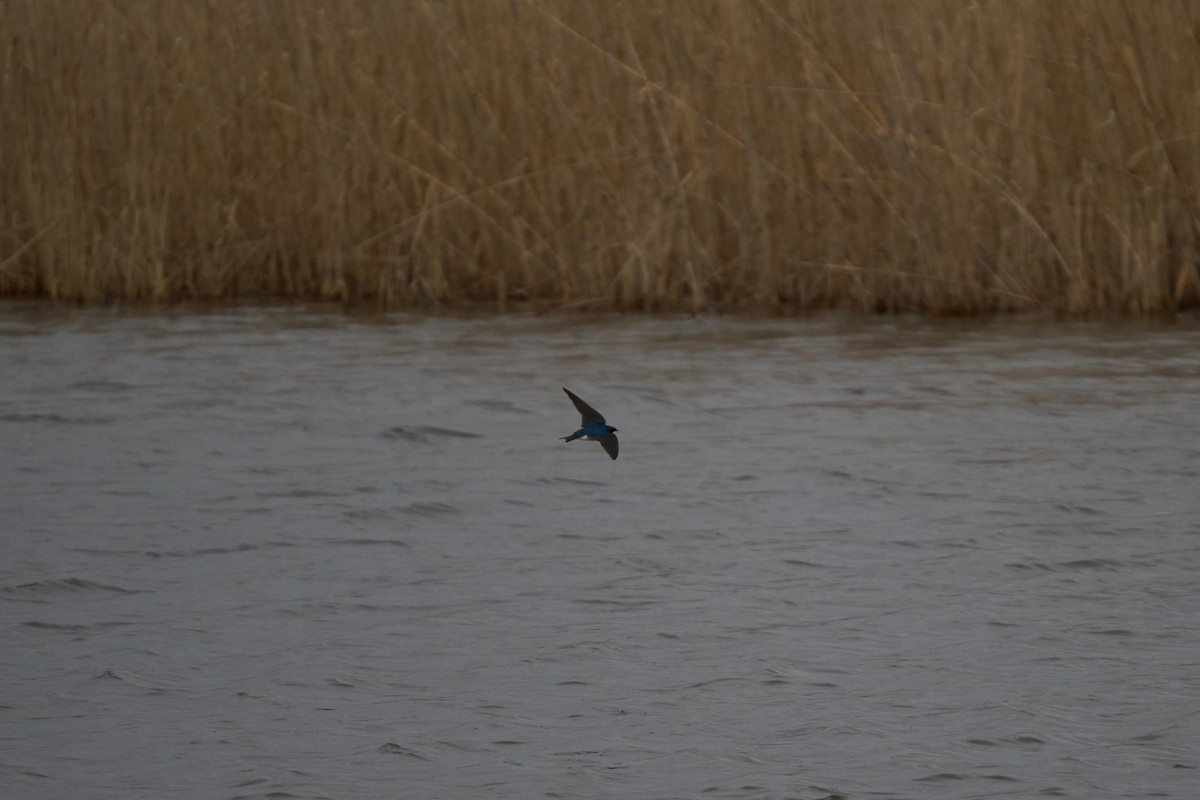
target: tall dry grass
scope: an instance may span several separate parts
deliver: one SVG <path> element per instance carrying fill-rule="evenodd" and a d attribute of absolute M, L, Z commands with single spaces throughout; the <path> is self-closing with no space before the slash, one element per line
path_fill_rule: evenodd
<path fill-rule="evenodd" d="M 1200 3 L 1182 0 L 279 0 L 0 0 L 0 294 L 93 302 L 329 300 L 388 308 L 461 306 L 784 311 L 825 307 L 943 313 L 1024 310 L 1149 312 L 1200 306 Z"/>

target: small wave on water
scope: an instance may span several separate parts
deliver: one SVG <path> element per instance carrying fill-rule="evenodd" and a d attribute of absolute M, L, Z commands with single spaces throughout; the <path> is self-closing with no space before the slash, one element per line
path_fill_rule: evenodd
<path fill-rule="evenodd" d="M 328 543 L 337 545 L 357 547 L 387 547 L 408 548 L 412 545 L 405 541 L 400 539 L 377 539 L 355 538 L 350 538 L 346 539 L 330 540 Z"/>
<path fill-rule="evenodd" d="M 477 439 L 484 438 L 482 434 L 433 426 L 422 426 L 409 428 L 396 426 L 388 429 L 380 434 L 384 439 L 417 443 L 426 443 L 441 438 L 464 439 Z"/>
<path fill-rule="evenodd" d="M 244 542 L 231 547 L 214 547 L 174 550 L 165 551 L 151 550 L 143 551 L 143 555 L 155 559 L 190 559 L 199 557 L 228 555 L 253 551 L 260 549 L 260 545 Z M 274 546 L 290 546 L 285 543 L 269 543 Z"/>
<path fill-rule="evenodd" d="M 72 633 L 93 632 L 128 626 L 129 622 L 110 621 L 84 624 L 62 623 L 56 623 L 34 620 L 22 622 L 23 626 L 34 629 Z"/>
<path fill-rule="evenodd" d="M 399 507 L 397 511 L 404 514 L 422 517 L 438 517 L 457 514 L 461 511 L 453 505 L 448 503 L 432 501 L 433 502 L 417 502 Z"/>
<path fill-rule="evenodd" d="M 67 593 L 90 592 L 125 594 L 135 594 L 141 591 L 79 578 L 65 578 L 34 581 L 28 583 L 0 587 L 0 596 L 16 599 L 50 599 Z"/>
<path fill-rule="evenodd" d="M 13 412 L 0 413 L 0 422 L 15 423 L 40 423 L 54 425 L 103 425 L 113 422 L 112 418 L 96 416 L 80 415 L 67 415 L 55 413 L 49 413 L 31 412 L 27 413 Z"/>

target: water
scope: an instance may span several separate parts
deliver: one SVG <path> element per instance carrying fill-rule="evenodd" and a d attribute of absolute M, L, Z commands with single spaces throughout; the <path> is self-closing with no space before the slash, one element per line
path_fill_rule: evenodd
<path fill-rule="evenodd" d="M 202 315 L 130 315 L 9 305 L 0 310 L 0 795 L 13 798 L 920 798 L 1200 796 L 1200 332 L 1197 328 L 841 320 L 360 318 L 264 310 Z M 560 441 L 579 421 L 561 385 L 581 394 L 620 428 L 621 458 L 612 462 L 595 443 Z"/>

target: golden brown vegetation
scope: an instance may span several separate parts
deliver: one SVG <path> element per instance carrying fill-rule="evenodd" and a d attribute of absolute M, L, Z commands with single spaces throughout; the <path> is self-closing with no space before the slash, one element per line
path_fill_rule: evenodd
<path fill-rule="evenodd" d="M 1200 4 L 1191 0 L 576 0 L 93 0 L 0 0 L 0 294 L 88 302 L 331 300 L 372 307 L 457 307 L 787 311 L 827 307 L 942 313 L 1018 310 L 1150 312 L 1200 306 Z"/>

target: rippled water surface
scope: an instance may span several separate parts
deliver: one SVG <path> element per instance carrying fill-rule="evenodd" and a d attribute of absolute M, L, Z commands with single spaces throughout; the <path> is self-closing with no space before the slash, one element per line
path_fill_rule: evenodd
<path fill-rule="evenodd" d="M 1200 329 L 1013 322 L 961 324 L 850 320 L 352 318 L 284 311 L 149 316 L 0 307 L 0 795 L 11 798 L 823 798 L 1160 797 L 1193 800 L 1200 791 Z M 560 386 L 588 399 L 620 429 L 621 457 L 612 462 L 594 442 L 560 442 L 580 421 Z"/>

